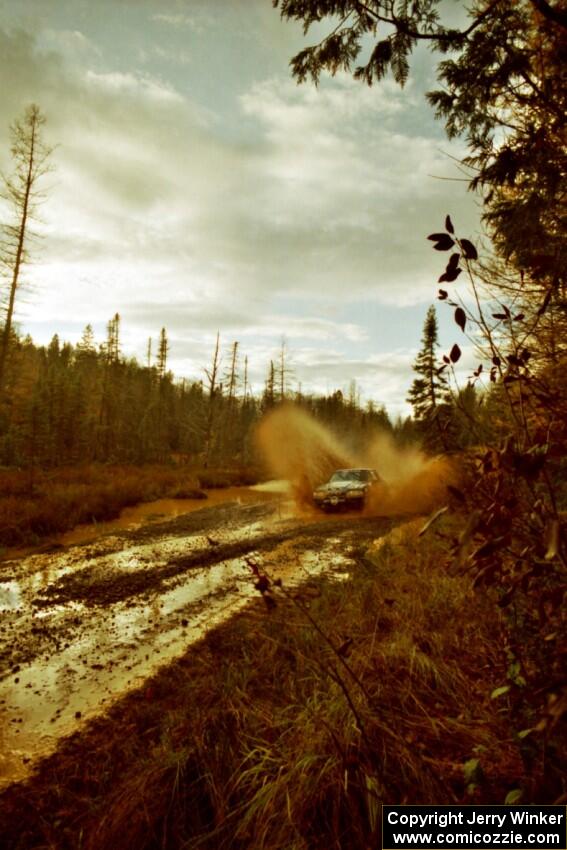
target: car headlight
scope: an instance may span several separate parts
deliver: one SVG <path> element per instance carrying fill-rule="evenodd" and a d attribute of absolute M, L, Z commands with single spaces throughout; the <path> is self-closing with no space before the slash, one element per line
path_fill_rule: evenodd
<path fill-rule="evenodd" d="M 349 490 L 347 494 L 348 499 L 349 498 L 363 498 L 365 493 L 366 492 L 362 489 L 356 489 L 352 490 Z"/>

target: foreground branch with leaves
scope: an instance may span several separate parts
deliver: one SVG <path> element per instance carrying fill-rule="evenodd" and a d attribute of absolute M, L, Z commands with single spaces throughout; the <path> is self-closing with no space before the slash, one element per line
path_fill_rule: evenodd
<path fill-rule="evenodd" d="M 562 462 L 567 439 L 565 366 L 567 352 L 556 352 L 556 363 L 531 357 L 533 349 L 541 348 L 540 324 L 548 312 L 562 310 L 562 305 L 547 296 L 535 307 L 528 293 L 522 303 L 483 305 L 475 272 L 476 250 L 468 240 L 456 237 L 450 217 L 446 218 L 446 231 L 429 236 L 437 250 L 449 251 L 456 248 L 439 280 L 453 284 L 464 270 L 471 291 L 460 298 L 456 285 L 450 298 L 444 289 L 437 296 L 454 310 L 454 320 L 484 357 L 469 379 L 477 382 L 483 373 L 488 375 L 490 390 L 485 390 L 483 401 L 488 410 L 499 411 L 498 443 L 480 448 L 470 454 L 466 488 L 456 494 L 467 519 L 450 545 L 457 569 L 469 572 L 478 591 L 495 590 L 497 607 L 505 614 L 506 631 L 505 648 L 508 665 L 507 680 L 498 691 L 498 695 L 510 692 L 524 728 L 518 732 L 531 743 L 525 754 L 531 770 L 539 776 L 542 786 L 560 788 L 566 742 L 564 717 L 567 713 L 566 617 L 564 601 L 567 590 L 567 564 L 564 537 L 564 510 L 567 503 L 567 480 Z M 457 343 L 437 371 L 445 371 L 460 351 Z"/>

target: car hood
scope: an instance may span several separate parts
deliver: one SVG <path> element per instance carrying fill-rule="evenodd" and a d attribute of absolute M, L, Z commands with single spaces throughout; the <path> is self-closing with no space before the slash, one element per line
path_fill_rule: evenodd
<path fill-rule="evenodd" d="M 343 493 L 347 491 L 355 489 L 358 490 L 365 490 L 368 486 L 368 482 L 361 482 L 354 480 L 349 481 L 345 481 L 333 483 L 328 483 L 316 489 L 319 491 L 323 491 L 329 493 Z"/>

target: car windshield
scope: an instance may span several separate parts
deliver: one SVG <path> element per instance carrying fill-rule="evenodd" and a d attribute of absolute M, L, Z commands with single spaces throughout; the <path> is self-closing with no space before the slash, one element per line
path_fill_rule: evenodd
<path fill-rule="evenodd" d="M 367 469 L 350 469 L 346 470 L 339 470 L 334 473 L 330 479 L 330 483 L 338 483 L 348 481 L 353 481 L 366 482 L 372 480 L 371 471 Z"/>

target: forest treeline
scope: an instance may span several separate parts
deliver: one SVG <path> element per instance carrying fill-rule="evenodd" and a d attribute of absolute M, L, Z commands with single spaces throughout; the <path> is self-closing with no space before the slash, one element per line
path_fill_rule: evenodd
<path fill-rule="evenodd" d="M 120 353 L 120 319 L 117 315 L 109 322 L 106 342 L 96 345 L 92 328 L 88 325 L 77 345 L 61 342 L 56 334 L 47 346 L 36 345 L 29 336 L 23 338 L 13 335 L 6 381 L 6 392 L 0 410 L 0 463 L 4 466 L 51 468 L 69 464 L 100 463 L 163 463 L 173 460 L 199 467 L 248 465 L 254 460 L 254 426 L 265 412 L 281 401 L 292 399 L 359 445 L 377 427 L 409 433 L 408 423 L 392 424 L 384 408 L 370 403 L 361 408 L 354 386 L 348 396 L 337 390 L 327 397 L 309 396 L 288 390 L 287 365 L 270 362 L 262 392 L 253 394 L 247 379 L 247 363 L 239 364 L 238 343 L 234 343 L 223 358 L 218 338 L 209 368 L 203 368 L 203 381 L 178 379 L 167 368 L 167 335 L 163 329 L 155 362 L 142 363 Z"/>
<path fill-rule="evenodd" d="M 262 391 L 253 393 L 248 379 L 248 359 L 240 360 L 238 342 L 233 342 L 223 354 L 218 336 L 202 381 L 178 378 L 167 368 L 168 344 L 166 329 L 162 329 L 155 361 L 151 363 L 151 346 L 145 363 L 121 354 L 119 314 L 109 322 L 105 341 L 97 345 L 91 325 L 87 325 L 78 344 L 63 342 L 55 334 L 48 346 L 36 345 L 30 337 L 12 336 L 6 375 L 6 391 L 0 407 L 0 464 L 5 467 L 48 469 L 62 466 L 95 463 L 141 464 L 178 462 L 196 467 L 245 467 L 255 463 L 254 428 L 262 416 L 278 403 L 292 401 L 327 426 L 355 451 L 361 449 L 380 430 L 392 433 L 400 443 L 423 442 L 433 451 L 461 449 L 478 438 L 479 409 L 486 407 L 485 421 L 493 421 L 498 395 L 487 401 L 470 384 L 451 397 L 436 371 L 428 372 L 438 355 L 437 333 L 433 307 L 428 314 L 423 348 L 414 366 L 418 375 L 409 394 L 415 408 L 414 417 L 391 419 L 383 405 L 370 401 L 362 404 L 354 381 L 346 393 L 338 389 L 325 396 L 305 393 L 291 388 L 285 345 L 268 365 Z M 476 416 L 477 430 L 471 432 L 470 419 Z"/>

